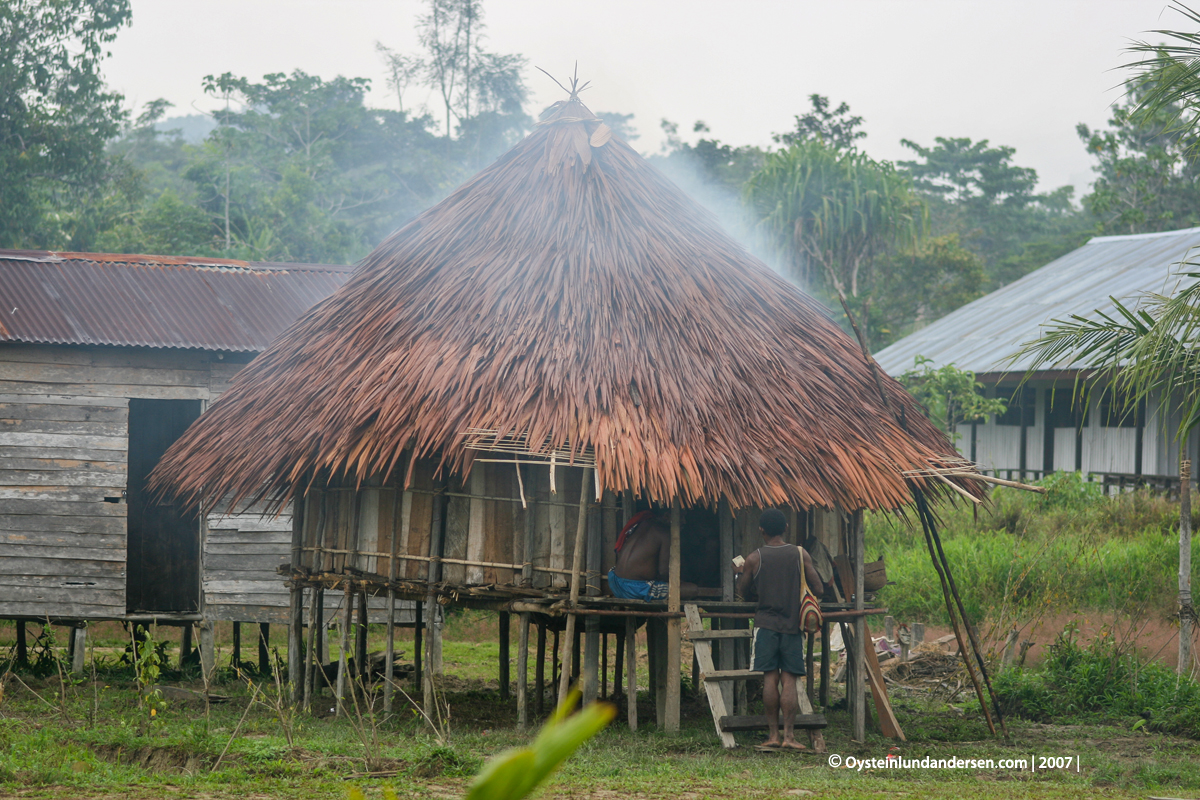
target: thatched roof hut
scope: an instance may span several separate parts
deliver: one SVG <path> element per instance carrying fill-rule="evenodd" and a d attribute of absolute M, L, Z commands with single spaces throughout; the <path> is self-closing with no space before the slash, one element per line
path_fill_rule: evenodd
<path fill-rule="evenodd" d="M 898 383 L 882 376 L 892 409 L 885 407 L 865 356 L 816 301 L 780 277 L 725 233 L 714 218 L 661 175 L 576 99 L 558 103 L 523 142 L 376 248 L 341 289 L 307 313 L 239 374 L 232 387 L 168 452 L 157 473 L 187 499 L 212 501 L 227 495 L 284 502 L 316 474 L 352 480 L 409 475 L 415 459 L 434 457 L 450 475 L 467 473 L 477 452 L 465 446 L 468 430 L 491 432 L 496 441 L 522 440 L 534 451 L 544 445 L 594 459 L 599 485 L 664 503 L 713 504 L 723 496 L 734 506 L 788 505 L 794 508 L 892 509 L 911 500 L 903 470 L 924 470 L 958 454 Z"/>

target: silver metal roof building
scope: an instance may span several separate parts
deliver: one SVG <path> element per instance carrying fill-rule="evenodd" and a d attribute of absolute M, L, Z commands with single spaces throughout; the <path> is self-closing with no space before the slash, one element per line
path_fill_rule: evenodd
<path fill-rule="evenodd" d="M 1172 293 L 1181 281 L 1177 265 L 1189 256 L 1192 249 L 1200 246 L 1200 227 L 1170 232 L 1093 238 L 1084 246 L 1010 284 L 964 306 L 880 351 L 875 357 L 883 369 L 894 376 L 912 368 L 917 355 L 932 359 L 935 367 L 950 364 L 982 374 L 1025 371 L 1032 358 L 1012 362 L 1008 360 L 1024 343 L 1037 338 L 1044 324 L 1076 314 L 1086 316 L 1113 308 L 1112 297 L 1127 301 L 1145 292 Z"/>

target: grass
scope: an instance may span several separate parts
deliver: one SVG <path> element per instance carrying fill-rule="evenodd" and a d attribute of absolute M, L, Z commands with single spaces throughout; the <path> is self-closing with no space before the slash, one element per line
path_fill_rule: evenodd
<path fill-rule="evenodd" d="M 382 797 L 387 786 L 403 797 L 459 797 L 485 758 L 532 737 L 515 729 L 515 708 L 482 682 L 495 682 L 495 642 L 448 640 L 445 645 L 447 667 L 459 688 L 448 697 L 453 712 L 450 747 L 441 747 L 411 711 L 403 710 L 383 725 L 382 767 L 396 773 L 383 779 L 354 777 L 364 769 L 364 747 L 348 719 L 304 717 L 293 748 L 288 747 L 277 720 L 263 707 L 254 707 L 238 730 L 250 694 L 245 685 L 227 680 L 216 689 L 232 702 L 210 708 L 170 705 L 144 731 L 129 671 L 110 667 L 91 680 L 67 688 L 67 703 L 57 704 L 57 677 L 21 676 L 29 688 L 10 680 L 0 704 L 0 795 L 118 797 L 346 797 L 347 786 L 359 786 L 368 798 Z M 649 698 L 641 699 L 642 730 L 631 734 L 618 720 L 552 777 L 543 797 L 645 798 L 654 797 L 789 797 L 803 790 L 846 799 L 904 793 L 922 797 L 1143 797 L 1148 789 L 1179 796 L 1200 791 L 1200 742 L 1147 730 L 1132 718 L 1069 726 L 1012 720 L 1012 741 L 994 740 L 973 709 L 931 702 L 896 691 L 893 701 L 910 740 L 903 746 L 871 734 L 863 745 L 848 742 L 846 712 L 831 710 L 827 738 L 831 754 L 879 759 L 890 752 L 909 758 L 1020 758 L 1030 756 L 1082 756 L 1082 770 L 863 770 L 831 769 L 823 757 L 759 754 L 746 747 L 728 753 L 718 748 L 706 706 L 695 697 L 685 697 L 682 734 L 670 737 L 653 729 Z M 491 636 L 492 624 L 483 614 L 468 614 L 448 621 L 451 634 Z M 88 707 L 97 696 L 100 712 L 91 723 Z M 219 769 L 211 769 L 227 747 Z M 745 734 L 743 745 L 757 740 Z"/>
<path fill-rule="evenodd" d="M 970 618 L 976 620 L 1003 615 L 1023 617 L 1061 611 L 1092 611 L 1169 614 L 1174 612 L 1178 563 L 1178 504 L 1139 491 L 1110 498 L 1101 495 L 1099 485 L 1083 482 L 1076 474 L 1057 474 L 1047 479 L 1047 496 L 999 487 L 989 505 L 978 509 L 945 506 L 941 511 L 941 537 Z M 877 599 L 898 618 L 947 623 L 941 590 L 934 576 L 922 532 L 902 519 L 877 514 L 868 520 L 866 535 L 867 556 L 886 555 L 889 580 L 896 582 L 880 591 Z M 1193 541 L 1193 562 L 1200 571 L 1200 540 Z M 1199 512 L 1192 523 L 1200 525 Z M 1200 512 L 1200 501 L 1192 504 Z"/>

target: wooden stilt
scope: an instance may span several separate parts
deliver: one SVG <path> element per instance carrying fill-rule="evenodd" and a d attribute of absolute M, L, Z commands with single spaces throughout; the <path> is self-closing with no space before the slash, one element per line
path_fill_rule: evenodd
<path fill-rule="evenodd" d="M 600 674 L 599 663 L 600 635 L 599 631 L 600 619 L 596 616 L 588 616 L 584 621 L 585 635 L 581 689 L 582 687 L 582 702 L 586 704 L 595 701 L 599 696 L 599 680 Z"/>
<path fill-rule="evenodd" d="M 260 675 L 268 675 L 271 671 L 271 667 L 269 653 L 270 627 L 269 623 L 259 623 L 258 650 L 258 662 Z"/>
<path fill-rule="evenodd" d="M 600 636 L 600 698 L 607 700 L 608 696 L 608 634 L 601 631 Z"/>
<path fill-rule="evenodd" d="M 551 670 L 552 685 L 556 692 L 560 682 L 561 665 L 560 658 L 560 633 L 557 629 L 553 631 L 552 656 L 552 672 Z"/>
<path fill-rule="evenodd" d="M 819 695 L 819 703 L 823 709 L 828 708 L 828 689 L 830 681 L 832 653 L 830 642 L 831 623 L 823 622 L 821 633 L 821 648 L 822 658 Z"/>
<path fill-rule="evenodd" d="M 426 625 L 424 670 L 422 687 L 424 713 L 431 719 L 436 716 L 434 674 L 438 667 L 434 654 L 434 639 L 441 634 L 437 628 L 436 584 L 440 581 L 441 575 L 440 559 L 443 555 L 443 546 L 445 527 L 445 497 L 443 493 L 444 486 L 435 483 L 437 493 L 433 500 L 429 554 L 430 560 L 427 569 L 427 591 L 425 603 Z"/>
<path fill-rule="evenodd" d="M 702 690 L 700 686 L 700 665 L 694 649 L 693 648 L 692 663 L 691 688 L 693 696 L 698 698 Z M 714 668 L 715 671 L 715 663 Z"/>
<path fill-rule="evenodd" d="M 719 565 L 721 580 L 722 600 L 728 602 L 735 601 L 735 577 L 732 565 L 732 561 L 735 554 L 734 540 L 734 517 L 727 499 L 721 498 L 717 508 L 719 527 Z M 715 641 L 716 664 L 719 670 L 726 671 L 735 669 L 735 651 L 740 645 L 737 639 Z M 735 709 L 735 713 L 744 714 L 744 710 L 735 706 L 735 694 L 738 687 L 744 688 L 745 682 L 722 682 L 720 686 L 726 709 Z M 732 620 L 712 619 L 712 629 L 719 630 L 737 627 Z"/>
<path fill-rule="evenodd" d="M 215 645 L 215 623 L 210 620 L 201 620 L 199 624 L 199 630 L 200 658 L 203 677 L 206 686 L 211 684 L 215 677 L 216 660 Z"/>
<path fill-rule="evenodd" d="M 369 666 L 367 662 L 369 621 L 368 610 L 368 594 L 364 589 L 357 593 L 357 624 L 355 630 L 355 659 L 354 678 L 365 687 L 369 681 Z"/>
<path fill-rule="evenodd" d="M 665 667 L 666 695 L 665 730 L 670 733 L 678 733 L 680 725 L 681 620 L 677 617 L 671 617 L 666 620 Z M 681 555 L 681 507 L 680 500 L 677 496 L 672 502 L 671 517 L 668 604 L 668 612 L 679 612 L 681 601 L 681 582 L 680 577 Z"/>
<path fill-rule="evenodd" d="M 518 623 L 517 690 L 518 727 L 522 729 L 528 728 L 528 699 L 527 695 L 528 673 L 529 639 L 529 631 L 530 617 L 529 613 L 520 613 L 518 617 Z"/>
<path fill-rule="evenodd" d="M 865 657 L 866 637 L 865 616 L 859 616 L 854 621 L 855 644 L 856 650 L 854 657 L 855 666 L 853 691 L 855 699 L 853 722 L 853 740 L 860 742 L 865 741 L 865 722 L 866 718 L 865 699 Z M 864 552 L 865 547 L 863 538 L 862 511 L 856 511 L 852 517 L 852 561 L 854 573 L 854 607 L 856 611 L 862 611 L 864 607 Z"/>
<path fill-rule="evenodd" d="M 611 697 L 615 699 L 623 696 L 624 690 L 623 671 L 625 642 L 626 632 L 623 628 L 615 634 L 615 641 L 613 659 L 613 663 L 614 673 Z"/>
<path fill-rule="evenodd" d="M 240 670 L 241 662 L 241 623 L 235 620 L 232 624 L 232 664 L 235 670 Z"/>
<path fill-rule="evenodd" d="M 629 616 L 625 618 L 625 656 L 627 675 L 627 688 L 626 692 L 627 708 L 627 721 L 630 731 L 636 731 L 638 726 L 637 699 L 637 625 L 635 617 Z"/>
<path fill-rule="evenodd" d="M 383 703 L 385 716 L 391 714 L 393 705 L 393 692 L 396 624 L 396 594 L 394 588 L 389 587 L 387 594 L 387 612 L 384 675 L 383 676 Z M 401 520 L 401 509 L 408 510 L 403 501 L 404 493 L 393 491 L 392 519 L 393 523 L 389 536 L 390 544 L 390 555 L 388 569 L 389 580 L 394 581 L 398 574 L 397 552 L 401 527 L 407 537 L 410 522 L 408 513 L 404 513 Z"/>
<path fill-rule="evenodd" d="M 413 652 L 414 668 L 413 681 L 414 693 L 420 690 L 423 685 L 423 647 L 424 621 L 423 617 L 424 605 L 422 601 L 416 601 L 414 605 L 415 622 L 414 620 Z"/>
<path fill-rule="evenodd" d="M 84 670 L 86 655 L 87 625 L 83 623 L 71 628 L 70 635 L 70 670 L 72 675 L 82 675 Z"/>
<path fill-rule="evenodd" d="M 586 544 L 588 499 L 590 494 L 592 473 L 591 468 L 583 468 L 576 533 L 572 561 L 569 606 L 572 612 L 577 604 L 581 587 L 579 574 L 583 567 Z M 564 703 L 569 689 L 570 681 L 578 667 L 577 649 L 573 649 L 570 655 L 574 656 L 564 669 L 559 685 L 558 704 Z M 572 648 L 577 631 L 577 614 L 568 612 L 565 646 Z"/>
<path fill-rule="evenodd" d="M 335 715 L 340 717 L 345 713 L 344 702 L 349 667 L 348 660 L 348 651 L 351 646 L 351 632 L 353 625 L 353 616 L 354 594 L 348 581 L 345 583 L 343 615 L 340 628 L 339 654 L 336 683 L 336 694 Z"/>
<path fill-rule="evenodd" d="M 302 706 L 304 702 L 305 688 L 305 662 L 303 650 L 303 588 L 294 582 L 289 585 L 289 623 L 287 656 L 288 674 L 291 691 L 291 700 L 294 705 Z M 302 496 L 293 502 L 290 568 L 294 574 L 302 565 L 303 557 L 303 516 L 306 503 Z M 185 626 L 184 637 L 190 648 L 190 624 Z"/>
<path fill-rule="evenodd" d="M 499 694 L 501 700 L 508 700 L 510 695 L 510 614 L 506 612 L 499 612 L 498 617 L 499 652 L 499 668 L 498 672 Z"/>
<path fill-rule="evenodd" d="M 318 606 L 322 592 L 318 587 L 312 585 L 309 589 L 310 598 L 308 638 L 308 644 L 305 656 L 305 667 L 303 701 L 303 708 L 311 709 L 316 687 L 315 664 L 317 657 L 316 635 L 319 627 L 318 616 Z"/>
<path fill-rule="evenodd" d="M 658 693 L 657 688 L 658 672 L 657 668 L 658 658 L 658 651 L 657 621 L 653 619 L 648 619 L 645 628 L 648 671 L 647 680 L 647 689 L 650 700 L 654 703 L 656 710 L 656 725 L 657 723 Z"/>
<path fill-rule="evenodd" d="M 581 643 L 583 632 L 577 625 L 571 642 L 570 679 L 570 684 L 576 684 L 580 682 L 581 650 Z"/>
<path fill-rule="evenodd" d="M 537 638 L 535 668 L 535 711 L 540 719 L 544 713 L 545 685 L 546 635 L 546 629 L 544 624 L 537 624 Z"/>
<path fill-rule="evenodd" d="M 192 655 L 193 645 L 193 630 L 191 622 L 183 624 L 182 629 L 179 662 L 180 669 L 182 669 L 188 659 Z M 297 679 L 295 676 L 292 683 L 296 683 Z"/>
<path fill-rule="evenodd" d="M 667 700 L 668 696 L 667 683 L 668 668 L 666 639 L 667 635 L 667 626 L 665 621 L 661 619 L 654 619 L 654 631 L 653 650 L 655 654 L 655 663 L 652 678 L 655 688 L 656 722 L 659 730 L 666 730 L 667 724 Z"/>

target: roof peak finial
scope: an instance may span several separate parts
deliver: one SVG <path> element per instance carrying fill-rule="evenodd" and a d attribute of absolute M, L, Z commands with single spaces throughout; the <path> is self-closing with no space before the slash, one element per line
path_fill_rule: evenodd
<path fill-rule="evenodd" d="M 578 63 L 576 60 L 574 68 L 574 73 L 569 80 L 570 84 L 569 89 L 560 82 L 550 73 L 546 70 L 540 67 L 535 67 L 545 74 L 569 95 L 568 101 L 575 101 L 579 100 L 579 94 L 590 86 L 590 81 L 586 81 L 581 85 L 578 78 Z"/>

